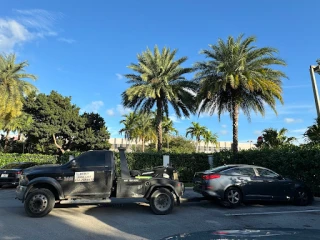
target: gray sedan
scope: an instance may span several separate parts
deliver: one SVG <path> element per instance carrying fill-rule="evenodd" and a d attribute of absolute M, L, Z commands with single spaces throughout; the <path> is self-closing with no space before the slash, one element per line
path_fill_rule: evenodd
<path fill-rule="evenodd" d="M 309 188 L 302 182 L 285 178 L 269 169 L 257 166 L 249 165 L 224 165 L 207 171 L 195 173 L 193 181 L 194 185 L 194 191 L 199 193 L 208 198 L 215 198 L 220 200 L 225 206 L 234 207 L 245 201 L 257 200 L 268 201 L 290 201 L 297 205 L 306 205 L 311 203 L 313 199 L 313 196 Z"/>

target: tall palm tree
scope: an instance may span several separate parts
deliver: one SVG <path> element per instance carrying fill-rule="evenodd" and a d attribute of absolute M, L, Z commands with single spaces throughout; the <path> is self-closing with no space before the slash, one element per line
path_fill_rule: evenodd
<path fill-rule="evenodd" d="M 309 126 L 307 130 L 304 134 L 305 138 L 310 142 L 312 143 L 319 144 L 320 142 L 320 118 L 319 116 L 316 120 L 315 124 L 311 126 Z"/>
<path fill-rule="evenodd" d="M 295 137 L 287 137 L 286 134 L 288 131 L 287 129 L 283 128 L 281 128 L 278 132 L 277 130 L 272 128 L 269 128 L 264 130 L 262 135 L 263 139 L 262 147 L 263 146 L 269 148 L 276 148 L 282 146 L 293 144 L 293 142 L 297 140 Z"/>
<path fill-rule="evenodd" d="M 191 138 L 195 138 L 197 143 L 197 152 L 200 150 L 198 149 L 200 144 L 201 137 L 203 137 L 207 131 L 207 128 L 203 126 L 196 122 L 192 122 L 192 126 L 188 128 L 187 128 L 186 132 L 186 136 L 187 138 L 189 134 Z"/>
<path fill-rule="evenodd" d="M 208 131 L 205 131 L 203 137 L 204 141 L 208 148 L 209 143 L 211 143 L 217 146 L 218 142 L 218 138 L 217 134 L 213 134 L 210 130 L 206 130 Z"/>
<path fill-rule="evenodd" d="M 177 50 L 172 51 L 168 48 L 164 47 L 160 53 L 159 49 L 155 45 L 153 53 L 149 48 L 137 56 L 138 62 L 137 64 L 133 63 L 127 67 L 131 69 L 137 74 L 126 74 L 125 77 L 129 79 L 127 83 L 132 84 L 127 90 L 122 93 L 122 101 L 124 106 L 145 112 L 151 112 L 152 108 L 156 105 L 157 139 L 157 148 L 159 152 L 162 148 L 162 120 L 164 115 L 169 116 L 169 105 L 170 103 L 178 117 L 184 116 L 188 117 L 194 108 L 194 92 L 197 86 L 194 82 L 186 80 L 186 78 L 182 75 L 193 72 L 193 68 L 184 68 L 181 66 L 188 58 L 184 57 L 174 60 Z"/>
<path fill-rule="evenodd" d="M 264 115 L 265 111 L 265 104 L 269 105 L 276 114 L 276 100 L 279 100 L 283 105 L 281 79 L 287 77 L 282 71 L 273 69 L 273 65 L 287 65 L 284 61 L 275 56 L 278 50 L 268 47 L 258 48 L 252 45 L 256 40 L 255 36 L 243 39 L 243 34 L 236 39 L 230 36 L 227 41 L 219 39 L 217 45 L 209 45 L 210 49 L 201 51 L 210 60 L 203 62 L 199 62 L 194 65 L 198 72 L 194 80 L 200 84 L 200 89 L 198 94 L 199 112 L 217 113 L 219 117 L 225 112 L 229 112 L 233 123 L 233 152 L 238 153 L 238 122 L 239 110 L 243 111 L 250 122 L 250 112 L 253 111 Z"/>
<path fill-rule="evenodd" d="M 22 110 L 24 97 L 37 89 L 32 84 L 24 79 L 29 79 L 36 80 L 36 76 L 31 74 L 25 73 L 25 69 L 28 65 L 27 61 L 16 63 L 16 58 L 15 54 L 10 54 L 8 55 L 0 55 L 0 119 L 7 121 L 20 115 Z"/>

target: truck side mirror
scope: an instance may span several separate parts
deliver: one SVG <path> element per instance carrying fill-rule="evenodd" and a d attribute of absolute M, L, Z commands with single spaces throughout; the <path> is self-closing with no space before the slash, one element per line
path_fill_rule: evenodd
<path fill-rule="evenodd" d="M 77 164 L 75 160 L 72 160 L 71 163 L 71 168 L 76 168 L 77 166 Z"/>

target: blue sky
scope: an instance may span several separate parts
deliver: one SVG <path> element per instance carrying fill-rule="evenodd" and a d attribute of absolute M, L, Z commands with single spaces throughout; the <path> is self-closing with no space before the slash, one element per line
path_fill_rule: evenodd
<path fill-rule="evenodd" d="M 205 59 L 198 53 L 202 49 L 207 48 L 208 44 L 215 44 L 219 38 L 225 39 L 230 35 L 237 36 L 241 33 L 257 36 L 257 47 L 269 46 L 278 48 L 280 57 L 287 61 L 288 66 L 283 69 L 290 79 L 283 79 L 284 105 L 277 104 L 278 117 L 267 108 L 265 117 L 253 114 L 250 123 L 241 113 L 239 121 L 239 142 L 255 141 L 263 129 L 271 127 L 278 129 L 285 126 L 289 131 L 288 135 L 300 138 L 306 128 L 314 122 L 316 114 L 311 83 L 308 69 L 320 56 L 317 46 L 320 40 L 317 0 L 302 1 L 298 0 L 251 0 L 209 1 L 173 0 L 151 1 L 144 0 L 134 1 L 125 0 L 111 1 L 83 1 L 67 0 L 44 1 L 32 0 L 27 1 L 3 0 L 0 9 L 0 52 L 16 52 L 19 60 L 28 60 L 30 65 L 26 70 L 37 75 L 39 79 L 35 84 L 41 92 L 48 93 L 53 89 L 66 96 L 72 96 L 72 101 L 83 110 L 99 112 L 104 118 L 113 137 L 118 137 L 119 122 L 121 115 L 129 111 L 121 106 L 121 94 L 128 86 L 122 74 L 130 73 L 126 66 L 136 61 L 136 54 L 145 50 L 147 46 L 152 47 L 156 44 L 160 47 L 166 46 L 179 49 L 177 57 L 188 56 L 188 60 L 184 66 L 192 66 L 193 63 Z M 222 116 L 220 123 L 216 115 L 193 116 L 189 119 L 178 119 L 171 111 L 171 116 L 180 134 L 184 135 L 186 129 L 193 121 L 197 121 L 219 135 L 219 141 L 232 141 L 232 125 L 228 114 Z"/>

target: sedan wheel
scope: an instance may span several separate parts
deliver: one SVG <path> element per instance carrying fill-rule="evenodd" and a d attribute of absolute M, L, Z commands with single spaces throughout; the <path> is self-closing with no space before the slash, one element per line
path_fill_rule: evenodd
<path fill-rule="evenodd" d="M 241 193 L 239 189 L 234 187 L 229 187 L 225 192 L 225 200 L 223 205 L 226 206 L 232 207 L 236 207 L 236 206 L 240 205 L 241 201 L 242 201 L 242 197 Z"/>
<path fill-rule="evenodd" d="M 312 199 L 311 193 L 305 189 L 301 188 L 296 190 L 294 198 L 294 204 L 297 205 L 301 206 L 305 206 L 311 203 Z"/>

